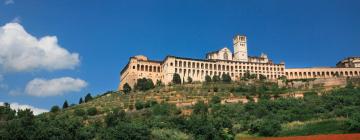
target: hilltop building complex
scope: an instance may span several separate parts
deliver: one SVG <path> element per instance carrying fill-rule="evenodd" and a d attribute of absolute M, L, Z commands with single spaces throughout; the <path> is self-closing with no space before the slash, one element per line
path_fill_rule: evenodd
<path fill-rule="evenodd" d="M 162 61 L 149 60 L 146 56 L 140 55 L 131 57 L 127 65 L 122 70 L 120 74 L 120 79 L 119 90 L 121 90 L 124 84 L 127 83 L 133 87 L 138 78 L 150 78 L 154 83 L 159 80 L 166 84 L 170 83 L 172 81 L 174 73 L 178 73 L 183 81 L 187 82 L 188 77 L 191 77 L 193 81 L 205 81 L 205 76 L 208 75 L 212 77 L 215 75 L 229 74 L 233 80 L 239 80 L 246 72 L 250 72 L 252 74 L 256 74 L 259 79 L 259 75 L 263 75 L 270 79 L 276 79 L 285 76 L 289 79 L 325 78 L 340 76 L 352 77 L 353 76 L 360 76 L 360 57 L 350 57 L 338 62 L 337 67 L 301 68 L 285 68 L 285 62 L 277 63 L 273 63 L 266 54 L 262 54 L 259 56 L 248 56 L 247 45 L 247 37 L 243 35 L 236 35 L 233 39 L 233 48 L 234 52 L 232 53 L 230 49 L 226 47 L 214 52 L 207 53 L 205 59 L 197 59 L 173 56 L 168 56 Z"/>

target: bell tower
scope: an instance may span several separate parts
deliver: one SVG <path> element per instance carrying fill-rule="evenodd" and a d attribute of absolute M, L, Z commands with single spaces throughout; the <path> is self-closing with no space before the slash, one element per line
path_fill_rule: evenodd
<path fill-rule="evenodd" d="M 248 61 L 247 44 L 247 39 L 245 35 L 236 35 L 233 39 L 234 55 L 234 60 L 237 61 L 247 62 Z"/>

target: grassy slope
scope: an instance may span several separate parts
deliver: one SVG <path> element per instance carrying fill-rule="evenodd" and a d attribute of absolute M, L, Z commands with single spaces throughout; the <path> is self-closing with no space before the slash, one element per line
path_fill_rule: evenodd
<path fill-rule="evenodd" d="M 69 108 L 65 110 L 65 113 L 73 114 L 73 111 L 80 108 L 86 110 L 92 107 L 96 107 L 99 113 L 95 116 L 89 116 L 89 121 L 94 120 L 103 119 L 105 114 L 115 108 L 126 109 L 137 101 L 157 100 L 159 102 L 186 102 L 198 100 L 210 100 L 213 95 L 219 96 L 223 98 L 236 97 L 240 97 L 249 93 L 244 93 L 240 92 L 236 93 L 230 91 L 229 89 L 239 85 L 234 83 L 235 84 L 217 84 L 216 87 L 219 87 L 218 92 L 215 93 L 213 90 L 214 85 L 205 85 L 197 84 L 182 86 L 175 86 L 168 88 L 156 88 L 152 90 L 145 92 L 139 92 L 133 93 L 129 95 L 125 95 L 118 93 L 114 93 L 96 97 L 95 99 L 89 102 L 74 106 Z M 279 134 L 279 136 L 297 136 L 304 135 L 327 134 L 333 134 L 344 133 L 343 128 L 345 120 L 343 119 L 332 119 L 330 120 L 323 120 L 304 122 L 295 122 L 287 124 L 282 124 L 282 130 Z M 256 136 L 247 135 L 246 137 L 250 136 L 252 138 L 259 138 Z M 244 136 L 241 135 L 236 135 L 240 138 Z M 287 91 L 290 92 L 295 92 L 293 91 Z"/>
<path fill-rule="evenodd" d="M 339 118 L 335 119 L 321 120 L 302 122 L 293 122 L 286 124 L 282 125 L 282 130 L 279 135 L 280 136 L 302 136 L 307 135 L 326 134 L 342 134 L 347 132 L 345 129 L 345 125 L 346 119 L 342 118 Z"/>

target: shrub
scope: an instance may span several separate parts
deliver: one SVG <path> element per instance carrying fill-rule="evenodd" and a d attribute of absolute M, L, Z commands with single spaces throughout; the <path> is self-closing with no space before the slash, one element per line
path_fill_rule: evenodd
<path fill-rule="evenodd" d="M 158 86 L 158 87 L 163 85 L 161 80 L 157 80 L 156 82 L 156 86 Z"/>
<path fill-rule="evenodd" d="M 219 82 L 220 81 L 220 77 L 218 75 L 214 75 L 212 79 L 213 82 Z"/>
<path fill-rule="evenodd" d="M 118 122 L 119 121 L 124 120 L 126 115 L 126 114 L 124 110 L 120 110 L 117 108 L 114 109 L 106 115 L 104 121 L 107 127 L 109 127 L 116 126 Z"/>
<path fill-rule="evenodd" d="M 96 107 L 92 107 L 88 109 L 87 112 L 88 115 L 93 116 L 97 114 L 97 110 Z"/>
<path fill-rule="evenodd" d="M 154 84 L 152 80 L 150 79 L 143 78 L 141 79 L 137 79 L 137 82 L 135 86 L 135 89 L 137 89 L 141 91 L 144 91 L 154 88 Z"/>
<path fill-rule="evenodd" d="M 88 102 L 92 100 L 93 99 L 90 93 L 88 93 L 85 97 L 85 102 Z"/>
<path fill-rule="evenodd" d="M 135 106 L 136 110 L 140 110 L 144 108 L 144 102 L 140 101 L 136 101 Z"/>
<path fill-rule="evenodd" d="M 123 122 L 119 122 L 115 127 L 108 129 L 106 129 L 102 132 L 100 132 L 100 138 L 98 139 L 109 139 L 128 140 L 146 140 L 150 138 L 151 131 L 150 130 L 148 127 L 140 123 L 133 123 Z"/>
<path fill-rule="evenodd" d="M 249 71 L 246 71 L 244 74 L 243 79 L 245 80 L 250 79 L 251 75 Z"/>
<path fill-rule="evenodd" d="M 156 128 L 151 131 L 151 138 L 155 140 L 188 140 L 192 138 L 188 135 L 187 134 L 175 129 L 160 129 Z"/>
<path fill-rule="evenodd" d="M 210 83 L 212 80 L 210 76 L 208 75 L 205 76 L 205 81 L 206 83 Z"/>
<path fill-rule="evenodd" d="M 250 79 L 256 79 L 257 77 L 257 75 L 255 74 L 251 74 L 250 77 Z"/>
<path fill-rule="evenodd" d="M 82 109 L 75 109 L 74 112 L 75 115 L 78 116 L 82 116 L 86 115 L 86 112 Z"/>
<path fill-rule="evenodd" d="M 213 96 L 211 100 L 212 105 L 213 104 L 217 104 L 221 103 L 221 98 L 218 96 Z"/>
<path fill-rule="evenodd" d="M 157 104 L 158 104 L 156 100 L 150 100 L 146 101 L 146 103 L 144 104 L 144 108 L 148 108 L 153 106 Z"/>
<path fill-rule="evenodd" d="M 193 113 L 196 114 L 207 114 L 208 112 L 208 107 L 203 101 L 199 101 L 194 105 L 193 109 Z"/>
<path fill-rule="evenodd" d="M 181 84 L 181 79 L 179 74 L 175 73 L 173 75 L 172 83 L 175 84 Z"/>
<path fill-rule="evenodd" d="M 360 132 L 360 113 L 354 113 L 347 122 L 348 130 L 352 132 Z"/>
<path fill-rule="evenodd" d="M 218 87 L 213 87 L 213 91 L 216 92 L 218 92 Z"/>
<path fill-rule="evenodd" d="M 50 111 L 50 112 L 55 113 L 60 111 L 60 107 L 58 106 L 53 106 Z"/>
<path fill-rule="evenodd" d="M 127 83 L 126 82 L 123 86 L 123 90 L 125 94 L 130 93 L 132 89 L 131 88 L 129 84 Z"/>
<path fill-rule="evenodd" d="M 193 80 L 190 76 L 189 78 L 188 76 L 187 81 L 190 85 L 191 84 Z"/>
<path fill-rule="evenodd" d="M 278 135 L 278 133 L 281 129 L 281 123 L 275 119 L 264 119 L 259 122 L 258 129 L 258 133 L 262 136 L 274 136 Z"/>
<path fill-rule="evenodd" d="M 267 78 L 265 75 L 261 74 L 260 73 L 259 78 L 261 81 L 268 79 Z"/>
<path fill-rule="evenodd" d="M 222 81 L 226 83 L 230 83 L 231 82 L 231 78 L 229 74 L 223 74 L 222 77 Z"/>

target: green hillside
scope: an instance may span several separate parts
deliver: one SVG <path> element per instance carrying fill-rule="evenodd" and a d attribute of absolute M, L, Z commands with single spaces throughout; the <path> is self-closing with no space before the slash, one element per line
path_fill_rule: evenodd
<path fill-rule="evenodd" d="M 240 139 L 244 137 L 266 137 L 289 136 L 340 133 L 347 133 L 360 132 L 360 96 L 359 79 L 353 79 L 343 88 L 337 87 L 330 90 L 326 90 L 320 86 L 309 88 L 278 87 L 276 82 L 270 82 L 254 80 L 237 82 L 224 82 L 226 81 L 165 86 L 158 84 L 147 90 L 133 90 L 129 92 L 107 92 L 95 97 L 88 95 L 84 98 L 85 102 L 62 109 L 54 106 L 49 113 L 34 116 L 30 110 L 21 110 L 16 113 L 7 105 L 0 107 L 0 139 Z"/>

